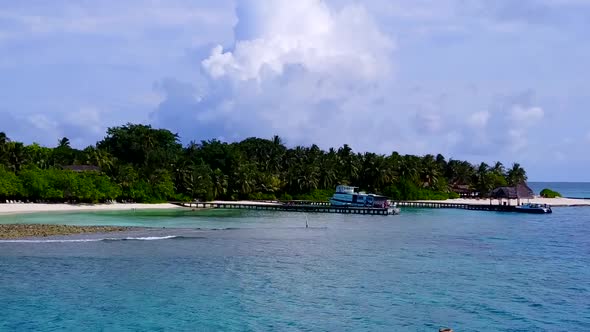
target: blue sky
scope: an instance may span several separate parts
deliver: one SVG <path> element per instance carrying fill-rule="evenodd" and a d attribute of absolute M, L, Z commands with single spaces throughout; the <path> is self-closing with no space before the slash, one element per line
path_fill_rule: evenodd
<path fill-rule="evenodd" d="M 16 140 L 55 145 L 59 137 L 68 136 L 76 147 L 85 147 L 103 137 L 106 128 L 130 122 L 151 124 L 178 132 L 184 141 L 214 138 L 234 140 L 250 136 L 269 137 L 278 133 L 290 145 L 316 143 L 324 148 L 349 143 L 356 151 L 392 152 L 419 154 L 438 153 L 473 161 L 518 161 L 527 168 L 530 180 L 567 181 L 590 181 L 590 117 L 589 108 L 590 46 L 590 0 L 368 0 L 364 1 L 342 0 L 254 0 L 50 1 L 1 1 L 0 12 L 0 129 Z"/>

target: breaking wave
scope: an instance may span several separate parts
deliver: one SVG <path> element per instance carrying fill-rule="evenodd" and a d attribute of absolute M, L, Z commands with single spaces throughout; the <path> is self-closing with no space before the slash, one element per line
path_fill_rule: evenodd
<path fill-rule="evenodd" d="M 4 240 L 0 240 L 0 243 L 74 243 L 85 242 L 118 241 L 154 241 L 158 240 L 179 239 L 183 239 L 188 238 L 181 236 L 171 235 L 169 236 L 159 236 L 137 237 L 113 238 L 99 238 L 77 239 L 26 239 Z"/>

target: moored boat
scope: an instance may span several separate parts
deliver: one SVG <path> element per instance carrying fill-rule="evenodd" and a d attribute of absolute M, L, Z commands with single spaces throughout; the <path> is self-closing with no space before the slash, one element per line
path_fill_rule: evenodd
<path fill-rule="evenodd" d="M 548 213 L 552 213 L 552 210 L 550 206 L 546 204 L 528 203 L 527 204 L 523 204 L 515 207 L 516 212 L 528 213 L 543 214 Z"/>
<path fill-rule="evenodd" d="M 348 207 L 355 207 L 376 208 L 387 209 L 389 214 L 400 214 L 400 209 L 395 206 L 395 204 L 388 200 L 386 196 L 362 192 L 359 192 L 357 187 L 342 185 L 338 185 L 336 188 L 336 192 L 330 200 L 331 206 Z"/>

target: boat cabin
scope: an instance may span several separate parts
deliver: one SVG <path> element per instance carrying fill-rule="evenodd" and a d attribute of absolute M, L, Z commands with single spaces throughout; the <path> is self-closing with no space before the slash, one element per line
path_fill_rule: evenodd
<path fill-rule="evenodd" d="M 346 206 L 369 207 L 375 207 L 384 208 L 389 206 L 389 202 L 386 196 L 384 196 L 373 194 L 368 194 L 364 192 L 359 192 L 357 187 L 342 185 L 338 185 L 336 188 L 336 192 L 330 201 L 332 205 L 339 206 Z"/>
<path fill-rule="evenodd" d="M 338 185 L 336 188 L 336 193 L 341 194 L 353 194 L 358 192 L 358 187 L 343 185 Z"/>

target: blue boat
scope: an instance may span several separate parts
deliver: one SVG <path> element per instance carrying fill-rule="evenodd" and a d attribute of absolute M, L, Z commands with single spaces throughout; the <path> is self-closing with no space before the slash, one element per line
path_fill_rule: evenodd
<path fill-rule="evenodd" d="M 515 207 L 515 211 L 523 213 L 530 213 L 539 214 L 552 213 L 552 210 L 550 205 L 544 204 L 531 203 L 527 203 L 525 204 L 519 205 Z"/>
<path fill-rule="evenodd" d="M 355 207 L 378 208 L 386 209 L 390 210 L 390 214 L 399 214 L 400 210 L 385 196 L 370 193 L 360 192 L 358 191 L 358 187 L 343 185 L 337 185 L 335 193 L 330 200 L 330 204 L 333 206 L 344 207 Z"/>

